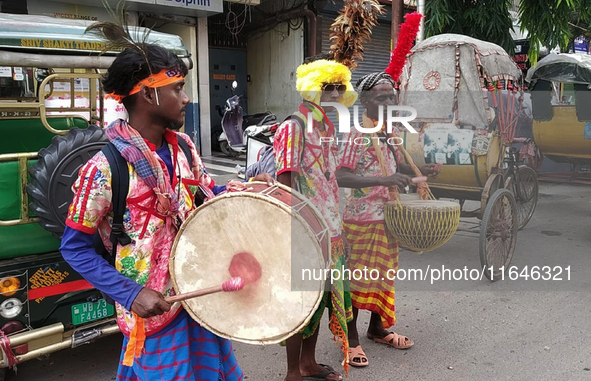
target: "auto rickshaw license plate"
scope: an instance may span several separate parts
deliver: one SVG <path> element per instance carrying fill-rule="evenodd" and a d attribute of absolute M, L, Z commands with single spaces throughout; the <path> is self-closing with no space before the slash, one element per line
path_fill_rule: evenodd
<path fill-rule="evenodd" d="M 77 325 L 83 324 L 108 317 L 114 315 L 114 305 L 107 303 L 103 298 L 97 302 L 90 302 L 73 305 L 71 308 L 72 314 L 72 324 Z"/>

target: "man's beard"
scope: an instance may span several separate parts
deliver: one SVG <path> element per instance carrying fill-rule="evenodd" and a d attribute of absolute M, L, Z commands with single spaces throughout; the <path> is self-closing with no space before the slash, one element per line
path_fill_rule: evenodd
<path fill-rule="evenodd" d="M 171 120 L 169 120 L 166 124 L 166 128 L 170 129 L 171 130 L 176 131 L 180 130 L 183 126 L 184 125 L 184 121 L 182 122 Z"/>

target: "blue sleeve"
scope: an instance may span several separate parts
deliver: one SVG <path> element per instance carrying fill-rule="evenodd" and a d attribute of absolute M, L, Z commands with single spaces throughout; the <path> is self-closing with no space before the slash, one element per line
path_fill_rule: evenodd
<path fill-rule="evenodd" d="M 60 250 L 65 261 L 86 280 L 99 290 L 103 292 L 130 311 L 134 300 L 141 290 L 143 286 L 128 278 L 120 273 L 95 251 L 92 234 L 84 233 L 66 226 L 62 239 Z"/>
<path fill-rule="evenodd" d="M 214 185 L 214 186 L 212 190 L 215 195 L 217 195 L 225 191 L 226 191 L 226 185 L 220 186 Z"/>

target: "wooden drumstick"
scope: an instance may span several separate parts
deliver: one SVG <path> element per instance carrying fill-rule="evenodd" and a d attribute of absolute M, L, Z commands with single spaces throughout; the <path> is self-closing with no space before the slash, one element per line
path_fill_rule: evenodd
<path fill-rule="evenodd" d="M 443 165 L 443 163 L 442 162 L 438 162 L 433 169 L 435 173 L 436 172 L 440 170 L 440 169 Z"/>
<path fill-rule="evenodd" d="M 411 182 L 414 184 L 418 183 L 427 182 L 427 177 L 425 176 L 418 176 L 420 177 L 415 177 L 411 179 Z"/>
<path fill-rule="evenodd" d="M 193 298 L 207 295 L 219 292 L 232 292 L 241 290 L 245 284 L 244 280 L 240 277 L 233 277 L 220 285 L 204 289 L 177 295 L 165 298 L 165 302 L 172 303 Z"/>

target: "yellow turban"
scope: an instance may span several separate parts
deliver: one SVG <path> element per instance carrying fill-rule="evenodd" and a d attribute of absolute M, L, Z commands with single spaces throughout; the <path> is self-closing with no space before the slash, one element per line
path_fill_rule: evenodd
<path fill-rule="evenodd" d="M 335 61 L 329 60 L 318 60 L 310 63 L 299 66 L 296 73 L 297 77 L 296 87 L 304 99 L 319 105 L 322 92 L 322 88 L 323 84 L 332 83 L 341 83 L 346 85 L 346 92 L 340 96 L 339 102 L 348 108 L 354 104 L 357 99 L 357 95 L 351 83 L 351 72 L 348 67 Z"/>

